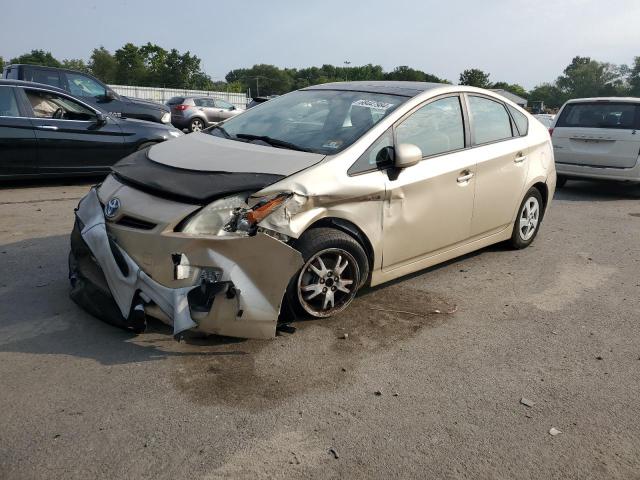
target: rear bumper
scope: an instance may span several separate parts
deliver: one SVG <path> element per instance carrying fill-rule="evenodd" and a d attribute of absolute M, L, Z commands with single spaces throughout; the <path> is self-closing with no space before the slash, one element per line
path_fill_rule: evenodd
<path fill-rule="evenodd" d="M 144 311 L 173 325 L 174 336 L 191 328 L 208 333 L 247 338 L 269 338 L 274 336 L 282 299 L 290 279 L 303 264 L 301 254 L 284 243 L 260 233 L 252 237 L 195 239 L 187 236 L 158 236 L 155 241 L 160 242 L 169 256 L 178 252 L 186 252 L 184 256 L 195 261 L 193 268 L 217 268 L 222 274 L 205 290 L 199 276 L 195 276 L 190 285 L 176 288 L 160 284 L 149 276 L 109 234 L 96 190 L 92 189 L 81 201 L 78 208 L 76 225 L 72 234 L 70 262 L 71 296 L 74 301 L 91 313 L 109 323 L 137 331 L 144 330 Z M 202 298 L 205 294 L 209 296 L 206 302 Z"/>
<path fill-rule="evenodd" d="M 640 182 L 640 161 L 638 161 L 634 167 L 628 168 L 618 168 L 598 167 L 582 165 L 562 163 L 556 162 L 556 169 L 557 175 L 572 178 L 580 178 L 603 179 Z"/>

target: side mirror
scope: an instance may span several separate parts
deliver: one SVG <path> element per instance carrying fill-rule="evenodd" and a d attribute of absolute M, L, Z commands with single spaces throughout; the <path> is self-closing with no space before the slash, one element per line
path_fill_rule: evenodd
<path fill-rule="evenodd" d="M 117 97 L 114 91 L 107 89 L 105 93 L 105 98 L 109 100 L 115 100 Z"/>
<path fill-rule="evenodd" d="M 401 144 L 396 147 L 394 163 L 394 166 L 399 169 L 403 169 L 418 164 L 422 159 L 422 153 L 421 149 L 417 146 L 413 144 Z"/>
<path fill-rule="evenodd" d="M 97 126 L 102 126 L 106 124 L 107 124 L 107 116 L 100 112 L 98 112 L 96 116 L 96 120 L 95 122 Z"/>
<path fill-rule="evenodd" d="M 236 110 L 236 106 L 233 106 L 233 105 L 228 109 L 231 111 Z"/>

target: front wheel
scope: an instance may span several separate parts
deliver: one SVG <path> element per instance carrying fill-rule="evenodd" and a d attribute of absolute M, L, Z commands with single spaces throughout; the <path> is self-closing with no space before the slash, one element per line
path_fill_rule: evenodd
<path fill-rule="evenodd" d="M 362 281 L 368 277 L 369 265 L 365 251 L 355 239 L 344 232 L 330 228 L 314 228 L 304 233 L 296 243 L 295 247 L 301 252 L 305 263 L 301 269 L 291 280 L 287 290 L 286 299 L 296 313 L 313 318 L 324 318 L 329 317 L 345 309 L 353 300 Z"/>
<path fill-rule="evenodd" d="M 518 216 L 515 222 L 510 242 L 513 247 L 517 249 L 521 249 L 525 248 L 531 244 L 535 238 L 539 229 L 540 224 L 542 220 L 543 206 L 542 196 L 537 188 L 532 187 L 525 196 L 520 206 Z"/>

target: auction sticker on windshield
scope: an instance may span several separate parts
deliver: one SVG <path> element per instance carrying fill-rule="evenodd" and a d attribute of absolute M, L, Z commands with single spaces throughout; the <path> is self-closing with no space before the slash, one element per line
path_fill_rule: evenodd
<path fill-rule="evenodd" d="M 385 111 L 394 106 L 394 105 L 390 103 L 382 102 L 371 100 L 362 99 L 356 101 L 352 103 L 352 106 L 357 106 L 364 107 L 372 109 L 381 110 Z"/>

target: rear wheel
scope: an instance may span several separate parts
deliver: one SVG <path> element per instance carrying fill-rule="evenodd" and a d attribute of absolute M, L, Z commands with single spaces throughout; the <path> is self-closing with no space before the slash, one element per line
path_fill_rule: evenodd
<path fill-rule="evenodd" d="M 510 242 L 513 247 L 517 249 L 525 248 L 531 244 L 537 235 L 542 218 L 543 212 L 543 205 L 542 196 L 537 188 L 532 187 L 525 196 L 520 206 L 518 216 L 515 222 Z"/>
<path fill-rule="evenodd" d="M 201 131 L 204 127 L 204 121 L 199 118 L 195 118 L 191 120 L 189 128 L 190 132 L 197 132 Z"/>
<path fill-rule="evenodd" d="M 364 249 L 354 238 L 341 231 L 329 228 L 315 228 L 304 233 L 296 243 L 296 248 L 302 253 L 305 263 L 301 269 L 290 281 L 286 296 L 288 302 L 296 313 L 315 318 L 324 318 L 329 317 L 345 309 L 351 302 L 355 296 L 362 280 L 367 278 L 369 270 L 369 263 Z"/>

